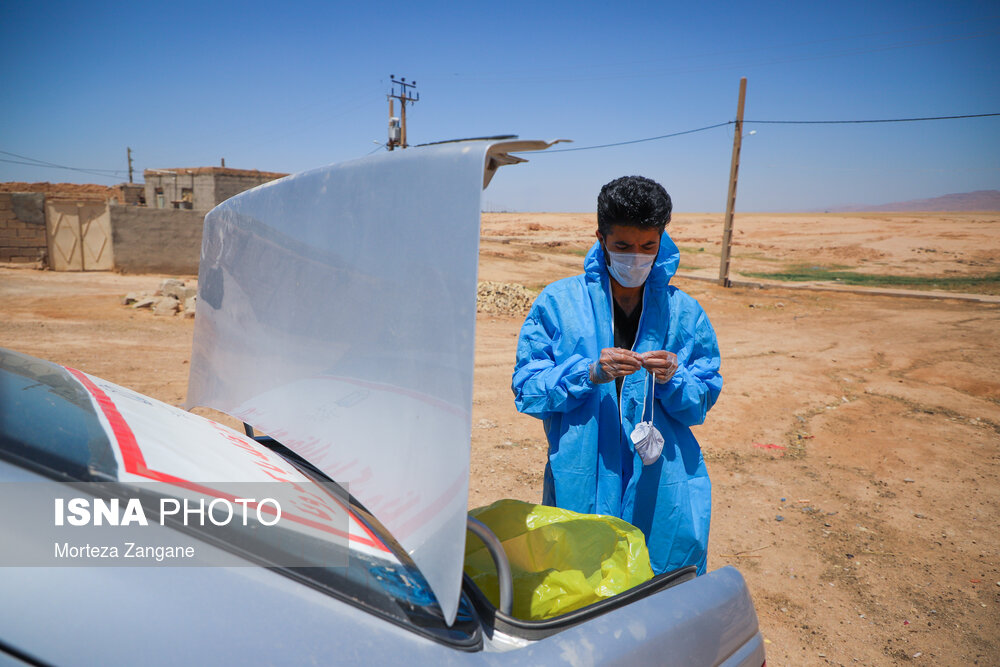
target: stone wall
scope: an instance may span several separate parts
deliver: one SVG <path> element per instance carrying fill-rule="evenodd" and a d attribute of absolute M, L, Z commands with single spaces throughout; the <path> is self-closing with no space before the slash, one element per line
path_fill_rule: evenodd
<path fill-rule="evenodd" d="M 115 187 L 115 193 L 112 197 L 111 204 L 126 205 L 146 205 L 144 184 L 128 183 L 123 183 Z"/>
<path fill-rule="evenodd" d="M 190 190 L 189 205 L 177 204 L 177 208 L 207 212 L 223 201 L 241 192 L 286 175 L 281 173 L 252 170 L 231 169 L 223 167 L 195 167 L 144 171 L 146 205 L 151 208 L 175 208 L 175 203 L 184 199 L 184 189 Z M 157 189 L 161 190 L 162 207 L 157 196 Z"/>
<path fill-rule="evenodd" d="M 110 210 L 115 270 L 125 273 L 159 273 L 179 275 L 197 275 L 201 248 L 204 212 L 173 209 L 158 209 L 129 206 L 112 206 Z"/>
<path fill-rule="evenodd" d="M 47 243 L 44 207 L 45 195 L 40 193 L 9 193 L 0 193 L 0 262 L 19 263 L 29 263 L 43 261 L 47 256 Z"/>
<path fill-rule="evenodd" d="M 180 202 L 183 198 L 183 191 L 187 189 L 191 190 L 190 206 L 194 210 L 207 211 L 215 206 L 214 196 L 215 192 L 214 180 L 211 174 L 198 173 L 194 170 L 190 169 L 167 173 L 156 173 L 152 170 L 144 171 L 145 183 L 145 195 L 146 205 L 151 208 L 175 208 L 175 202 Z M 157 187 L 162 190 L 163 206 L 159 207 L 156 191 Z M 188 207 L 178 205 L 182 210 Z"/>
<path fill-rule="evenodd" d="M 240 193 L 276 179 L 279 175 L 266 172 L 250 172 L 246 173 L 220 173 L 215 176 L 215 200 L 217 204 L 222 202 Z"/>

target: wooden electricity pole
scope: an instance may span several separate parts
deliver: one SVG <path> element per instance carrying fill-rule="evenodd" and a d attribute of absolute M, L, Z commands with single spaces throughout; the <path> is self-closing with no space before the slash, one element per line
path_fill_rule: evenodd
<path fill-rule="evenodd" d="M 129 175 L 129 183 L 133 183 L 133 176 L 132 155 L 131 148 L 127 146 L 128 173 Z"/>
<path fill-rule="evenodd" d="M 733 225 L 733 219 L 736 195 L 742 134 L 742 128 L 747 78 L 743 77 L 740 82 L 737 116 L 735 125 L 730 177 L 725 217 L 719 278 L 719 284 L 724 287 L 728 287 L 732 284 L 729 279 L 730 252 L 731 248 Z"/>
<path fill-rule="evenodd" d="M 405 78 L 395 80 L 394 75 L 390 75 L 392 86 L 391 92 L 387 96 L 389 103 L 390 127 L 390 136 L 387 144 L 388 150 L 393 150 L 397 145 L 401 148 L 408 148 L 407 135 L 406 108 L 408 102 L 413 103 L 419 100 L 419 93 L 414 90 L 414 97 L 407 88 L 415 88 L 417 82 L 413 81 L 407 83 Z M 394 99 L 399 99 L 401 108 L 400 115 L 400 134 L 398 140 L 393 136 L 392 130 L 394 115 Z M 400 91 L 397 95 L 396 85 L 400 86 Z"/>

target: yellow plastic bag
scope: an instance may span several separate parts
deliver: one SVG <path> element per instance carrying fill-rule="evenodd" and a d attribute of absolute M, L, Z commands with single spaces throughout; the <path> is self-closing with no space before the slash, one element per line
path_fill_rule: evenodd
<path fill-rule="evenodd" d="M 575 610 L 622 592 L 648 580 L 653 576 L 643 534 L 639 529 L 620 519 L 602 515 L 582 514 L 558 508 L 531 504 L 514 500 L 500 500 L 489 506 L 472 510 L 469 514 L 486 524 L 502 542 L 511 566 L 513 581 L 513 616 L 526 620 L 544 620 Z M 471 533 L 467 533 L 464 570 L 494 605 L 498 607 L 499 593 L 495 564 L 482 542 Z"/>

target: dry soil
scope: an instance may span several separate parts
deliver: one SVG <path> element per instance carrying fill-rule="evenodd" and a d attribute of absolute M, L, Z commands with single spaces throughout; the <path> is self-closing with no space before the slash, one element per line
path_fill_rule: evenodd
<path fill-rule="evenodd" d="M 675 283 L 701 301 L 716 328 L 723 360 L 724 390 L 704 425 L 696 428 L 714 485 L 709 567 L 737 566 L 750 584 L 772 665 L 1000 664 L 1000 304 L 789 289 L 723 288 L 709 282 L 677 277 Z M 162 276 L 124 276 L 107 273 L 71 274 L 0 268 L 0 345 L 81 369 L 176 405 L 185 396 L 193 321 L 124 308 L 118 301 L 128 291 L 154 291 Z M 997 271 L 1000 257 L 1000 215 L 995 214 L 757 215 L 738 216 L 732 273 L 811 263 L 902 275 L 979 275 Z M 546 450 L 540 422 L 515 412 L 509 387 L 523 300 L 513 298 L 479 312 L 477 332 L 470 508 L 506 497 L 539 501 Z M 479 280 L 538 289 L 554 279 L 580 272 L 583 254 L 593 241 L 594 216 L 569 214 L 485 214 Z M 669 230 L 682 249 L 682 274 L 717 275 L 721 215 L 677 215 Z"/>

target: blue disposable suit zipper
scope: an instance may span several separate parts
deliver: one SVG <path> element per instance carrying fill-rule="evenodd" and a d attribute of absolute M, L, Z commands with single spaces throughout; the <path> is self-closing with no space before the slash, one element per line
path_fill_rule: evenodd
<path fill-rule="evenodd" d="M 636 346 L 640 339 L 640 334 L 645 313 L 646 297 L 646 292 L 648 285 L 648 280 L 643 286 L 643 303 L 639 322 L 636 330 L 636 334 L 631 347 L 631 351 L 635 351 Z M 626 378 L 622 378 L 621 388 L 616 392 L 618 401 L 619 412 L 620 438 L 624 430 L 622 402 Z M 609 274 L 608 281 L 608 288 L 609 304 L 611 312 L 610 317 L 612 332 L 612 338 L 611 345 L 615 346 L 614 334 L 615 330 L 614 319 L 614 298 L 610 286 L 611 278 Z M 645 412 L 645 404 L 642 411 Z M 640 414 L 640 421 L 642 418 L 642 414 Z"/>

